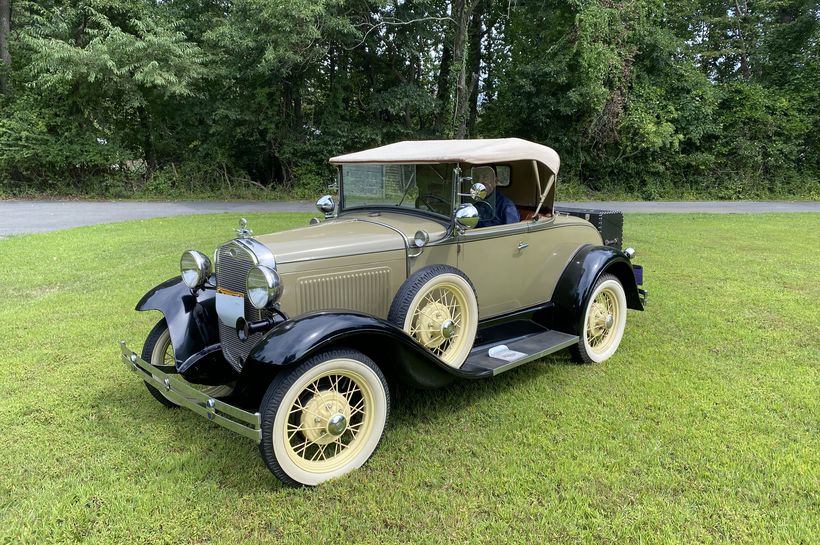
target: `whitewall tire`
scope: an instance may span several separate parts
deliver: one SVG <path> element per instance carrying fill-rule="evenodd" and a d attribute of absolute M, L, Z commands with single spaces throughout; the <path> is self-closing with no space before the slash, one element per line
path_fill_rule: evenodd
<path fill-rule="evenodd" d="M 387 318 L 401 328 L 418 343 L 446 364 L 455 368 L 461 367 L 472 349 L 478 325 L 478 303 L 474 288 L 464 273 L 452 267 L 444 265 L 435 265 L 419 270 L 407 279 L 396 294 Z"/>
<path fill-rule="evenodd" d="M 613 274 L 603 274 L 596 283 L 586 303 L 578 344 L 573 347 L 573 355 L 576 360 L 586 363 L 597 363 L 605 361 L 616 352 L 623 337 L 626 321 L 627 305 L 625 292 L 621 283 Z"/>
<path fill-rule="evenodd" d="M 262 438 L 260 452 L 269 469 L 284 483 L 295 486 L 313 486 L 348 473 L 362 466 L 372 455 L 381 440 L 390 411 L 390 397 L 387 382 L 381 371 L 371 359 L 358 351 L 347 349 L 337 349 L 317 355 L 292 370 L 277 377 L 267 390 L 260 407 L 262 418 Z"/>

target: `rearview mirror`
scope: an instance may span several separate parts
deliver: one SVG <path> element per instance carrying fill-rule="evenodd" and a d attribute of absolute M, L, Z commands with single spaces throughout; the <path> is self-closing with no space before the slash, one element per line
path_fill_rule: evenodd
<path fill-rule="evenodd" d="M 487 189 L 485 185 L 479 182 L 477 182 L 471 185 L 470 194 L 471 198 L 477 201 L 481 201 L 485 199 L 487 195 Z"/>

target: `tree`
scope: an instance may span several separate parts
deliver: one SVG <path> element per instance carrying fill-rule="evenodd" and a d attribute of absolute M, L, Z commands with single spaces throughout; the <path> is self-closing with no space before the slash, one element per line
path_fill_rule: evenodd
<path fill-rule="evenodd" d="M 11 66 L 11 58 L 9 46 L 10 32 L 10 0 L 0 0 L 0 93 L 7 93 L 8 89 L 7 74 Z"/>
<path fill-rule="evenodd" d="M 820 27 L 816 0 L 292 0 L 41 0 L 15 2 L 13 43 L 0 31 L 0 85 L 15 91 L 0 98 L 0 191 L 22 191 L 10 178 L 34 191 L 127 192 L 135 187 L 164 191 L 225 188 L 234 192 L 238 184 L 294 190 L 302 197 L 317 193 L 334 173 L 325 159 L 338 153 L 407 139 L 518 136 L 550 145 L 562 155 L 562 176 L 591 188 L 658 197 L 700 192 L 722 197 L 763 196 L 767 193 L 820 193 Z M 0 20 L 9 22 L 9 0 L 0 0 Z"/>

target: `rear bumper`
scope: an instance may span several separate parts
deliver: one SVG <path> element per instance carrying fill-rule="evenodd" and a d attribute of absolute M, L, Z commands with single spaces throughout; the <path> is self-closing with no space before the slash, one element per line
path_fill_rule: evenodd
<path fill-rule="evenodd" d="M 638 288 L 639 297 L 642 305 L 644 308 L 646 307 L 648 294 L 647 290 L 642 288 Z"/>
<path fill-rule="evenodd" d="M 261 417 L 259 413 L 251 413 L 219 400 L 210 397 L 191 386 L 176 375 L 164 373 L 143 360 L 126 346 L 125 342 L 121 340 L 120 345 L 123 362 L 144 381 L 158 390 L 168 399 L 179 406 L 186 408 L 223 427 L 257 442 L 261 442 Z"/>

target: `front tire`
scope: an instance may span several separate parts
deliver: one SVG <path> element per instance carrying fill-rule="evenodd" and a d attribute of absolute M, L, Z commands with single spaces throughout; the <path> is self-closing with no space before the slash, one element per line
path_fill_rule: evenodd
<path fill-rule="evenodd" d="M 176 364 L 169 331 L 166 320 L 162 319 L 152 328 L 143 346 L 141 358 L 152 365 L 158 367 L 172 367 Z M 200 385 L 192 383 L 187 383 L 211 397 L 222 397 L 230 394 L 233 388 L 229 385 Z M 162 404 L 169 408 L 178 407 L 157 389 L 145 381 L 146 387 L 151 395 Z"/>
<path fill-rule="evenodd" d="M 586 305 L 578 343 L 572 347 L 571 351 L 574 359 L 579 362 L 586 363 L 599 363 L 605 361 L 615 353 L 622 339 L 626 322 L 627 306 L 625 292 L 621 283 L 613 274 L 603 274 L 596 282 Z"/>
<path fill-rule="evenodd" d="M 370 358 L 358 351 L 338 348 L 313 357 L 295 368 L 278 376 L 269 387 L 259 408 L 262 418 L 262 439 L 259 446 L 261 455 L 271 472 L 284 483 L 293 486 L 313 486 L 357 469 L 368 460 L 380 442 L 390 411 L 390 397 L 387 382 L 382 372 Z"/>

